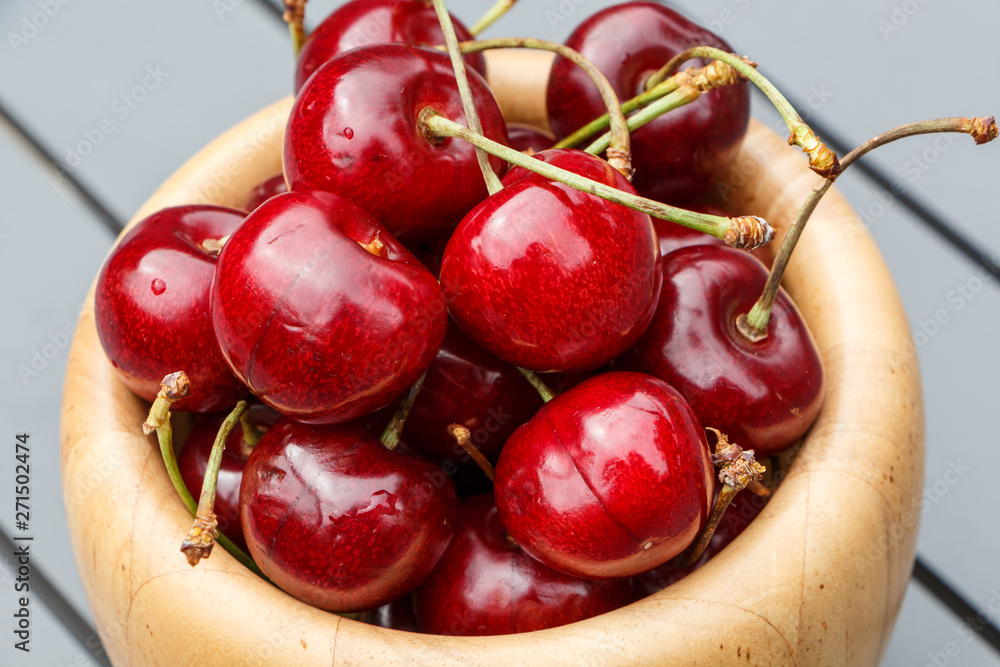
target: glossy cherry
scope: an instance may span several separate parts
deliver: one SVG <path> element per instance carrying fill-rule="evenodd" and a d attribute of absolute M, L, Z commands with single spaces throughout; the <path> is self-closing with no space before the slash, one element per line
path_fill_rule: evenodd
<path fill-rule="evenodd" d="M 752 343 L 734 328 L 737 317 L 748 312 L 760 295 L 768 272 L 757 259 L 744 252 L 716 246 L 698 246 L 679 249 L 666 257 L 663 288 L 655 320 L 635 345 L 615 361 L 615 369 L 641 370 L 668 381 L 688 400 L 703 424 L 724 432 L 731 441 L 764 457 L 782 451 L 803 436 L 818 414 L 824 393 L 823 367 L 812 336 L 790 298 L 781 290 L 772 311 L 766 339 Z"/>
<path fill-rule="evenodd" d="M 402 597 L 371 610 L 364 612 L 359 621 L 380 627 L 409 632 L 419 632 L 414 610 L 412 596 L 406 595 Z"/>
<path fill-rule="evenodd" d="M 508 438 L 496 467 L 495 494 L 501 521 L 524 550 L 553 568 L 577 576 L 591 578 L 625 577 L 649 570 L 676 556 L 692 542 L 708 518 L 713 490 L 713 466 L 707 441 L 701 426 L 687 402 L 665 382 L 641 373 L 617 373 L 600 374 L 551 399 L 535 417 Z"/>
<path fill-rule="evenodd" d="M 290 192 L 271 198 L 248 216 L 244 225 L 228 240 L 220 257 L 213 291 L 212 312 L 215 334 L 229 364 L 260 399 L 283 414 L 310 423 L 336 423 L 359 417 L 391 402 L 417 380 L 433 360 L 445 333 L 447 318 L 441 291 L 435 278 L 368 213 L 338 195 L 322 192 Z"/>
<path fill-rule="evenodd" d="M 731 543 L 756 517 L 766 504 L 767 500 L 748 491 L 744 491 L 737 494 L 727 509 L 701 557 L 691 567 L 684 569 L 677 568 L 669 562 L 659 567 L 631 578 L 638 598 L 645 597 L 663 589 L 701 567 Z"/>
<path fill-rule="evenodd" d="M 649 216 L 546 179 L 518 167 L 505 176 L 503 189 L 479 205 L 463 220 L 450 239 L 442 260 L 441 279 L 453 318 L 472 339 L 497 356 L 513 364 L 536 371 L 576 371 L 598 368 L 628 348 L 643 332 L 654 312 L 661 279 L 658 248 Z M 578 150 L 549 150 L 534 157 L 625 191 L 635 192 L 621 174 L 600 159 Z"/>
<path fill-rule="evenodd" d="M 533 126 L 517 123 L 508 123 L 507 128 L 510 147 L 522 152 L 533 154 L 549 149 L 555 144 L 555 139 L 551 134 Z"/>
<path fill-rule="evenodd" d="M 377 45 L 348 52 L 324 64 L 301 90 L 291 112 L 284 144 L 285 175 L 292 190 L 315 189 L 337 192 L 369 211 L 397 238 L 410 242 L 447 236 L 464 215 L 488 195 L 473 146 L 461 140 L 426 137 L 421 129 L 420 114 L 429 108 L 459 123 L 465 119 L 449 57 L 442 52 L 401 45 Z M 485 135 L 506 145 L 506 128 L 498 106 L 483 78 L 470 70 L 468 77 Z M 506 163 L 492 157 L 490 163 L 497 174 L 502 174 Z"/>
<path fill-rule="evenodd" d="M 555 571 L 527 554 L 509 539 L 499 516 L 491 493 L 470 498 L 462 502 L 453 541 L 433 572 L 414 592 L 413 596 L 418 624 L 425 632 L 448 635 L 495 635 L 534 631 L 563 625 L 595 616 L 628 604 L 632 597 L 632 587 L 627 579 L 604 581 L 585 580 Z"/>
<path fill-rule="evenodd" d="M 215 272 L 216 256 L 202 244 L 231 235 L 243 221 L 244 212 L 214 206 L 180 206 L 161 210 L 140 222 L 127 233 L 109 254 L 98 278 L 95 294 L 95 311 L 97 331 L 103 348 L 118 376 L 131 390 L 147 401 L 154 400 L 165 375 L 182 369 L 191 381 L 190 395 L 172 405 L 174 410 L 208 412 L 228 408 L 248 393 L 247 389 L 230 371 L 212 335 L 209 292 Z"/>
<path fill-rule="evenodd" d="M 632 152 L 635 173 L 633 184 L 641 195 L 665 202 L 681 202 L 692 198 L 709 189 L 731 164 L 742 142 L 749 122 L 749 91 L 745 83 L 709 91 L 691 104 L 669 112 L 633 133 Z M 645 90 L 645 81 L 677 54 L 693 46 L 713 46 L 729 52 L 733 51 L 723 40 L 661 4 L 646 2 L 630 2 L 612 6 L 589 17 L 569 37 L 566 44 L 592 61 L 606 76 L 620 99 L 629 99 Z M 557 137 L 563 138 L 605 112 L 605 108 L 592 81 L 583 70 L 560 56 L 553 65 L 547 92 L 547 104 L 550 123 Z M 703 66 L 708 62 L 692 61 L 682 67 Z"/>
<path fill-rule="evenodd" d="M 243 429 L 238 425 L 232 431 L 226 443 L 218 476 L 214 509 L 218 522 L 218 529 L 245 552 L 247 548 L 241 529 L 239 504 L 240 488 L 243 472 L 250 450 L 244 443 Z M 177 456 L 180 473 L 187 488 L 196 500 L 200 495 L 211 451 L 220 427 L 227 416 L 227 412 L 200 415 L 195 421 L 181 451 Z M 275 422 L 279 415 L 274 411 L 259 403 L 253 403 L 249 409 L 254 424 L 265 429 Z"/>
<path fill-rule="evenodd" d="M 281 194 L 288 191 L 283 174 L 277 174 L 257 184 L 248 195 L 244 208 L 247 211 L 252 211 L 265 201 L 276 195 Z"/>
<path fill-rule="evenodd" d="M 431 47 L 444 44 L 445 39 L 432 4 L 421 0 L 351 0 L 334 11 L 309 34 L 297 61 L 295 76 L 295 90 L 299 91 L 309 77 L 322 65 L 334 57 L 355 48 L 384 43 L 395 43 Z M 485 59 L 481 53 L 463 56 L 467 67 L 472 67 L 485 77 L 486 71 Z M 475 39 L 463 24 L 452 16 L 453 23 L 459 41 L 470 41 Z"/>
<path fill-rule="evenodd" d="M 450 542 L 456 519 L 456 497 L 450 481 L 435 465 L 390 451 L 355 422 L 328 426 L 310 426 L 282 418 L 266 432 L 246 464 L 241 491 L 241 522 L 251 556 L 265 574 L 280 588 L 309 604 L 332 611 L 358 611 L 372 609 L 407 594 L 429 574 Z"/>
<path fill-rule="evenodd" d="M 471 442 L 489 459 L 495 463 L 503 444 L 514 430 L 533 416 L 543 404 L 536 392 L 515 367 L 493 356 L 474 343 L 454 325 L 450 323 L 444 342 L 429 369 L 423 386 L 405 424 L 403 435 L 409 444 L 423 456 L 440 463 L 451 461 L 457 464 L 475 466 L 464 451 L 447 432 L 447 426 L 458 423 L 472 431 Z"/>

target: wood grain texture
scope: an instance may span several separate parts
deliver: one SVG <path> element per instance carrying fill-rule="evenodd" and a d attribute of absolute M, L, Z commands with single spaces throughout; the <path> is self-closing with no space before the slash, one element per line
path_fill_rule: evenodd
<path fill-rule="evenodd" d="M 828 394 L 822 412 L 778 492 L 756 521 L 730 546 L 700 570 L 658 594 L 610 614 L 561 628 L 515 636 L 456 638 L 417 635 L 371 627 L 307 607 L 249 573 L 221 549 L 193 570 L 177 549 L 191 522 L 162 469 L 154 439 L 140 434 L 147 407 L 116 380 L 97 340 L 90 292 L 69 356 L 63 403 L 61 441 L 64 489 L 75 556 L 101 636 L 115 665 L 460 665 L 530 664 L 561 665 L 708 664 L 866 665 L 878 663 L 898 612 L 913 562 L 923 473 L 924 421 L 916 354 L 895 286 L 872 240 L 845 200 L 833 189 L 816 211 L 791 263 L 785 282 L 815 334 L 828 375 Z M 153 195 L 132 222 L 161 207 L 194 201 L 237 204 L 252 185 L 280 169 L 281 125 L 291 101 L 285 99 L 249 118 L 198 153 Z M 764 216 L 782 232 L 817 179 L 807 168 L 803 156 L 766 128 L 754 123 L 736 163 L 721 189 L 735 210 Z M 537 120 L 547 55 L 512 61 L 489 53 L 493 81 L 509 119 Z"/>

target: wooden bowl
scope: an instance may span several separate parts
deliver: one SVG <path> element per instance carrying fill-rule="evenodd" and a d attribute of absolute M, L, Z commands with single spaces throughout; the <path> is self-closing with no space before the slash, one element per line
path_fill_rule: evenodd
<path fill-rule="evenodd" d="M 900 606 L 913 563 L 923 469 L 923 416 L 917 361 L 905 315 L 891 278 L 871 238 L 840 194 L 832 190 L 817 210 L 795 253 L 785 283 L 814 332 L 828 375 L 828 392 L 822 412 L 773 500 L 743 535 L 703 568 L 660 593 L 601 617 L 546 631 L 511 636 L 458 638 L 411 634 L 365 625 L 308 607 L 246 571 L 222 549 L 193 570 L 177 550 L 192 521 L 167 480 L 154 440 L 139 430 L 149 408 L 118 381 L 98 342 L 90 290 L 69 356 L 64 395 L 61 439 L 64 492 L 75 556 L 102 640 L 115 665 L 547 664 L 590 665 L 681 664 L 875 664 L 880 659 Z M 288 98 L 250 117 L 199 152 L 163 185 L 136 214 L 133 223 L 163 206 L 200 202 L 239 206 L 252 185 L 279 171 L 283 127 L 291 102 Z M 781 233 L 816 180 L 802 155 L 765 127 L 753 123 L 739 158 L 725 182 L 735 188 L 728 201 L 735 210 L 765 216 Z M 544 123 L 543 88 L 550 60 L 535 53 L 490 54 L 491 79 L 508 119 Z"/>

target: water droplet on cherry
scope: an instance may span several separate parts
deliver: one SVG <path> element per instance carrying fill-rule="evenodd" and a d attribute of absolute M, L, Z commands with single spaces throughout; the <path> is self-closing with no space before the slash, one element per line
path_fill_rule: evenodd
<path fill-rule="evenodd" d="M 354 135 L 354 131 L 352 128 L 348 127 L 346 128 L 345 128 L 343 133 L 345 137 L 349 140 L 353 139 Z"/>
<path fill-rule="evenodd" d="M 166 289 L 166 284 L 161 278 L 157 278 L 152 281 L 151 288 L 154 295 L 160 295 L 164 293 Z"/>

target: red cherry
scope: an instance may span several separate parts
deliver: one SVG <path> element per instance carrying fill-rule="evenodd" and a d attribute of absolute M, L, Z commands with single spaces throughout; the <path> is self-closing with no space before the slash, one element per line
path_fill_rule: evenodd
<path fill-rule="evenodd" d="M 534 631 L 563 625 L 595 616 L 628 604 L 633 596 L 629 580 L 595 581 L 582 579 L 557 572 L 531 557 L 507 538 L 491 493 L 470 498 L 462 502 L 453 541 L 433 572 L 412 594 L 418 622 L 424 632 L 449 635 L 495 635 Z"/>
<path fill-rule="evenodd" d="M 417 380 L 433 360 L 447 328 L 446 308 L 435 278 L 369 214 L 338 195 L 320 192 L 290 192 L 271 198 L 248 216 L 244 225 L 228 240 L 220 257 L 213 291 L 212 312 L 215 332 L 226 359 L 260 399 L 286 416 L 310 423 L 335 423 L 359 417 L 389 403 Z"/>
<path fill-rule="evenodd" d="M 173 404 L 173 410 L 207 412 L 229 408 L 247 393 L 247 389 L 230 371 L 212 335 L 209 292 L 215 272 L 216 257 L 201 244 L 207 240 L 216 240 L 231 235 L 243 221 L 244 212 L 214 206 L 182 206 L 162 210 L 146 218 L 129 231 L 109 255 L 98 278 L 95 295 L 96 326 L 100 341 L 119 378 L 134 392 L 147 401 L 153 401 L 160 389 L 160 382 L 167 374 L 183 370 L 191 381 L 191 394 Z"/>
<path fill-rule="evenodd" d="M 269 429 L 252 453 L 245 469 L 240 498 L 242 525 L 251 556 L 266 575 L 283 590 L 313 606 L 333 611 L 356 611 L 372 609 L 408 593 L 428 575 L 445 550 L 452 535 L 456 516 L 456 496 L 450 480 L 434 465 L 387 449 L 355 422 L 328 426 L 310 426 L 282 418 Z"/>
<path fill-rule="evenodd" d="M 669 562 L 648 572 L 637 575 L 632 580 L 638 597 L 645 597 L 661 590 L 681 579 L 702 566 L 726 547 L 753 521 L 766 504 L 768 500 L 745 490 L 737 494 L 730 504 L 717 527 L 701 557 L 689 568 L 679 569 Z"/>
<path fill-rule="evenodd" d="M 437 357 L 428 370 L 427 376 L 404 427 L 403 436 L 420 454 L 439 463 L 448 461 L 465 463 L 479 470 L 446 430 L 450 424 L 460 424 L 472 431 L 471 442 L 489 459 L 495 462 L 505 441 L 516 428 L 530 419 L 543 404 L 537 393 L 515 367 L 493 356 L 474 343 L 454 325 L 450 325 Z"/>
<path fill-rule="evenodd" d="M 431 47 L 446 43 L 435 11 L 431 3 L 418 0 L 352 0 L 337 9 L 309 34 L 297 61 L 295 77 L 295 90 L 299 91 L 313 72 L 332 58 L 354 48 L 383 43 L 396 43 Z M 485 59 L 481 53 L 463 56 L 467 67 L 475 68 L 481 75 L 486 76 Z M 475 39 L 463 24 L 452 16 L 453 23 L 459 41 L 470 41 Z"/>
<path fill-rule="evenodd" d="M 758 457 L 776 454 L 800 439 L 818 415 L 824 391 L 824 372 L 813 338 L 790 298 L 782 291 L 778 294 L 768 327 L 768 337 L 756 343 L 748 341 L 734 328 L 737 317 L 748 312 L 761 294 L 768 273 L 762 264 L 748 253 L 716 246 L 693 246 L 674 251 L 666 258 L 663 288 L 655 319 L 640 340 L 613 364 L 616 369 L 641 370 L 661 378 L 676 388 L 690 403 L 702 423 L 724 432 L 731 442 L 756 451 Z"/>
<path fill-rule="evenodd" d="M 288 191 L 283 174 L 278 174 L 263 181 L 255 186 L 248 195 L 246 203 L 243 208 L 247 211 L 253 211 L 261 204 L 272 197 Z"/>
<path fill-rule="evenodd" d="M 397 238 L 408 241 L 425 240 L 448 235 L 461 218 L 488 194 L 473 146 L 459 139 L 427 139 L 419 126 L 421 113 L 427 108 L 460 122 L 465 118 L 450 61 L 442 52 L 400 45 L 379 45 L 353 50 L 325 63 L 302 89 L 291 112 L 284 145 L 285 174 L 292 190 L 318 189 L 339 193 L 372 213 Z M 508 143 L 503 117 L 483 78 L 470 70 L 469 79 L 485 136 L 504 144 Z M 495 173 L 502 174 L 505 163 L 496 157 L 490 161 Z"/>
<path fill-rule="evenodd" d="M 533 154 L 549 149 L 555 144 L 555 139 L 551 134 L 533 126 L 516 123 L 508 123 L 507 128 L 510 147 L 522 152 Z"/>
<path fill-rule="evenodd" d="M 641 195 L 663 202 L 680 202 L 694 197 L 710 188 L 731 164 L 743 140 L 749 121 L 749 91 L 745 83 L 709 91 L 691 104 L 664 115 L 633 133 L 632 154 L 635 173 L 633 184 Z M 662 5 L 648 2 L 631 2 L 612 6 L 589 17 L 569 37 L 566 44 L 593 62 L 606 76 L 620 99 L 629 99 L 644 91 L 645 81 L 677 54 L 693 46 L 713 46 L 731 53 L 731 47 L 718 37 Z M 605 113 L 606 109 L 591 79 L 583 70 L 564 58 L 558 57 L 552 67 L 547 93 L 549 120 L 557 137 L 562 138 Z M 683 67 L 707 65 L 707 61 L 686 62 Z"/>
<path fill-rule="evenodd" d="M 371 625 L 408 632 L 419 632 L 416 619 L 411 595 L 406 595 L 398 599 L 366 612 L 361 616 L 360 620 Z"/>
<path fill-rule="evenodd" d="M 240 524 L 239 495 L 242 476 L 248 454 L 244 447 L 244 436 L 242 428 L 238 424 L 231 432 L 224 449 L 217 482 L 214 509 L 218 522 L 218 529 L 245 552 L 247 548 Z M 212 448 L 219 430 L 228 413 L 221 412 L 198 416 L 178 457 L 178 468 L 186 486 L 195 499 L 199 498 Z M 268 427 L 279 417 L 278 413 L 258 403 L 254 403 L 249 408 L 252 421 L 258 426 Z"/>
<path fill-rule="evenodd" d="M 666 383 L 645 374 L 620 372 L 599 375 L 552 399 L 527 423 L 508 438 L 496 467 L 495 494 L 502 522 L 525 551 L 555 569 L 580 577 L 595 578 L 622 577 L 644 572 L 676 556 L 694 540 L 709 515 L 713 486 L 713 464 L 704 431 L 686 401 Z"/>
<path fill-rule="evenodd" d="M 574 371 L 598 368 L 628 348 L 641 334 L 652 317 L 661 281 L 658 249 L 649 216 L 546 179 L 519 167 L 506 176 L 503 189 L 472 210 L 451 237 L 442 260 L 441 279 L 453 318 L 471 338 L 497 356 L 516 365 L 536 371 Z M 538 159 L 629 192 L 634 192 L 622 175 L 600 159 L 577 150 L 549 150 L 535 155 Z"/>

